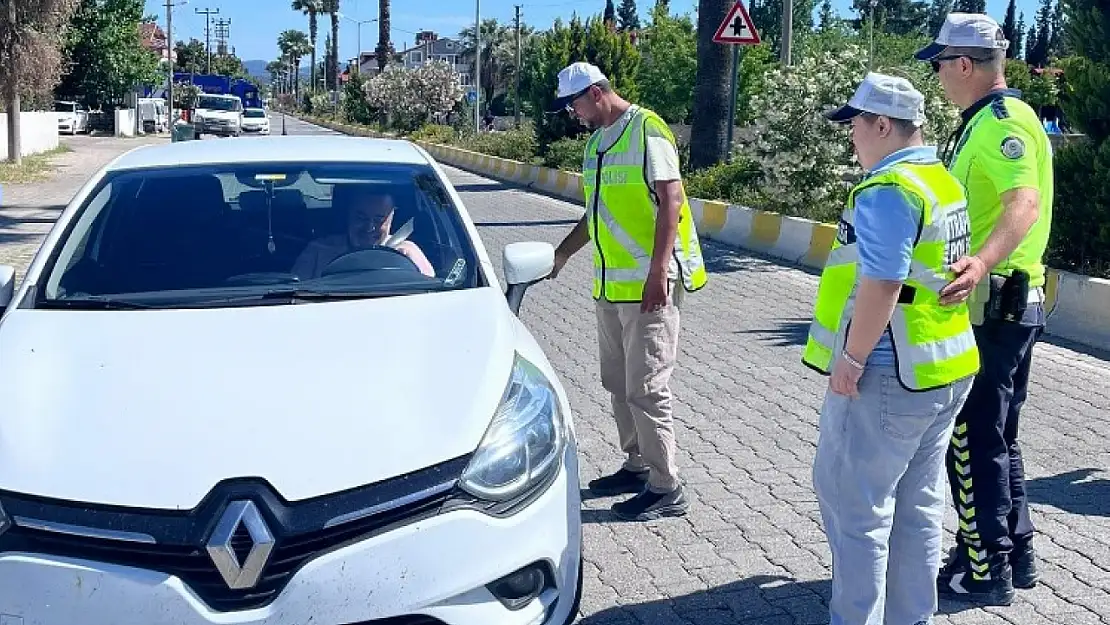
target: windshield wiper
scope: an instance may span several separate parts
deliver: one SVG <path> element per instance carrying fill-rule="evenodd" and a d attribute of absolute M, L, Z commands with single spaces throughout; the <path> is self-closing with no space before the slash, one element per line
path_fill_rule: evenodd
<path fill-rule="evenodd" d="M 270 300 L 274 299 L 287 300 L 321 301 L 367 299 L 408 295 L 432 291 L 439 289 L 426 287 L 378 290 L 366 291 L 320 291 L 308 289 L 278 289 L 267 291 L 259 297 L 264 300 Z"/>
<path fill-rule="evenodd" d="M 84 310 L 128 310 L 151 309 L 157 307 L 130 301 L 94 296 L 57 299 L 48 299 L 37 302 L 36 308 L 60 308 Z"/>

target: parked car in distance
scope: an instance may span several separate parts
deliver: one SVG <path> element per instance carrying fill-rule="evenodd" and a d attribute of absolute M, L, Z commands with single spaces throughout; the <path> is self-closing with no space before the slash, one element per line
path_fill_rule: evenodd
<path fill-rule="evenodd" d="M 55 111 L 58 115 L 58 129 L 59 133 L 65 133 L 75 135 L 79 132 L 89 132 L 89 110 L 83 105 L 73 101 L 60 101 L 55 101 Z"/>
<path fill-rule="evenodd" d="M 426 151 L 407 141 L 329 136 L 272 136 L 236 142 L 188 141 L 136 148 L 100 169 L 72 199 L 35 255 L 17 292 L 12 267 L 0 267 L 0 610 L 5 623 L 79 625 L 567 625 L 575 619 L 582 591 L 582 521 L 574 417 L 564 388 L 540 345 L 517 316 L 526 288 L 551 274 L 555 249 L 546 242 L 512 243 L 503 249 L 504 290 L 471 217 L 444 171 Z"/>

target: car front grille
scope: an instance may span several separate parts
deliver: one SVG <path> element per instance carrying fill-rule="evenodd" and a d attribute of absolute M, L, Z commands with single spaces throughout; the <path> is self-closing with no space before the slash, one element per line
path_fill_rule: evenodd
<path fill-rule="evenodd" d="M 180 579 L 210 608 L 221 613 L 265 607 L 279 595 L 296 572 L 308 562 L 324 554 L 438 513 L 455 492 L 453 481 L 444 482 L 445 475 L 458 476 L 466 465 L 461 459 L 362 489 L 363 493 L 349 491 L 341 496 L 329 496 L 298 504 L 284 504 L 256 483 L 236 486 L 232 483 L 219 489 L 218 505 L 204 504 L 179 516 L 159 511 L 144 513 L 106 513 L 111 519 L 98 518 L 96 527 L 125 531 L 140 531 L 155 536 L 155 543 L 134 542 L 60 532 L 20 524 L 21 508 L 39 513 L 34 520 L 43 523 L 42 502 L 14 499 L 0 494 L 0 501 L 17 522 L 0 540 L 0 552 L 15 551 L 66 557 L 160 572 Z M 222 577 L 204 547 L 227 501 L 247 498 L 256 503 L 274 536 L 274 547 L 257 583 L 249 589 L 232 589 Z M 243 563 L 254 542 L 242 524 L 232 536 L 229 546 Z M 383 510 L 336 523 L 337 514 L 366 509 L 367 501 Z M 382 625 L 433 625 L 437 620 L 385 621 Z M 297 522 L 301 527 L 283 527 L 281 520 L 309 516 L 312 522 Z M 73 526 L 72 513 L 63 519 L 56 515 L 44 517 Z M 164 532 L 149 531 L 161 523 L 166 527 Z M 428 489 L 430 483 L 438 483 L 440 487 Z"/>

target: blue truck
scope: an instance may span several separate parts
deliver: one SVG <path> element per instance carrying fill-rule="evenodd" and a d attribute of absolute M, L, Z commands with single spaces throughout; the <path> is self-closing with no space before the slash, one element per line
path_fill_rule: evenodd
<path fill-rule="evenodd" d="M 177 72 L 174 76 L 174 86 L 193 84 L 205 93 L 224 95 L 234 95 L 240 98 L 245 108 L 262 108 L 262 102 L 257 86 L 247 80 L 220 75 Z M 165 97 L 165 87 L 160 85 L 146 88 L 145 97 Z"/>

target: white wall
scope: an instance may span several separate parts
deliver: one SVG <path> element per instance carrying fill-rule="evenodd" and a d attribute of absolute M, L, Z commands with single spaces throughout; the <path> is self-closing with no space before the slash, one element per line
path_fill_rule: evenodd
<path fill-rule="evenodd" d="M 51 112 L 21 112 L 19 116 L 20 124 L 21 151 L 23 156 L 27 156 L 47 151 L 58 147 L 59 143 L 57 113 Z M 8 122 L 6 113 L 0 113 L 0 159 L 8 159 Z"/>
<path fill-rule="evenodd" d="M 115 132 L 116 136 L 131 137 L 135 136 L 136 132 L 135 125 L 135 109 L 117 109 L 115 112 Z"/>

